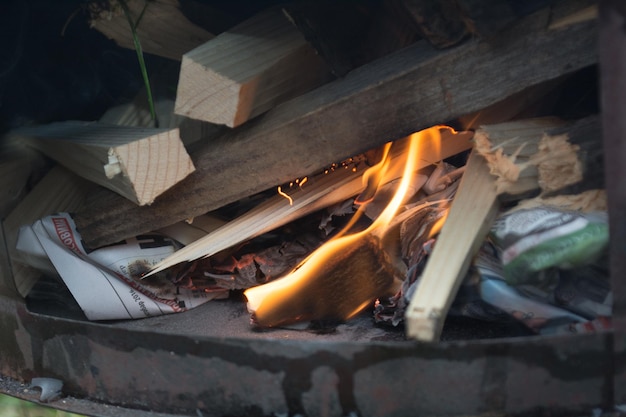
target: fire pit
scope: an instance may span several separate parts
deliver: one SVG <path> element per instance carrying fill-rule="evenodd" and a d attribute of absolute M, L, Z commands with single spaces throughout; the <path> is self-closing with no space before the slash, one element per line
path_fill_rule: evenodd
<path fill-rule="evenodd" d="M 426 343 L 410 340 L 404 328 L 374 325 L 370 308 L 344 321 L 318 321 L 297 327 L 259 328 L 250 325 L 250 316 L 242 291 L 233 291 L 228 299 L 214 300 L 184 312 L 136 320 L 88 321 L 68 293 L 46 300 L 46 286 L 57 286 L 54 280 L 41 279 L 30 296 L 23 299 L 5 278 L 0 295 L 1 340 L 0 345 L 0 387 L 9 394 L 36 401 L 39 391 L 19 385 L 39 376 L 63 381 L 63 397 L 51 400 L 50 406 L 93 415 L 234 416 L 368 416 L 510 414 L 589 414 L 594 407 L 609 411 L 626 399 L 619 383 L 623 378 L 623 287 L 617 277 L 622 269 L 620 220 L 611 215 L 611 282 L 614 295 L 613 330 L 577 335 L 537 336 L 519 323 L 494 324 L 456 317 L 446 318 L 439 342 Z M 326 152 L 314 152 L 309 164 L 306 153 L 328 141 L 326 127 L 318 127 L 321 139 L 312 139 L 313 133 L 303 133 L 304 139 L 285 154 L 294 160 L 283 167 L 268 167 L 247 186 L 239 188 L 218 183 L 234 173 L 228 166 L 238 162 L 236 147 L 244 145 L 261 156 L 264 147 L 276 146 L 295 129 L 314 126 L 322 120 L 337 124 L 339 136 L 354 128 L 364 137 L 361 145 L 349 137 L 333 150 L 344 156 L 365 151 L 417 128 L 456 120 L 484 109 L 487 114 L 500 99 L 528 90 L 497 85 L 507 91 L 465 98 L 473 104 L 459 104 L 454 96 L 471 77 L 454 78 L 445 68 L 451 58 L 470 61 L 483 52 L 480 40 L 457 57 L 453 48 L 420 63 L 411 58 L 422 46 L 398 52 L 386 61 L 374 61 L 346 75 L 341 70 L 348 61 L 336 60 L 331 72 L 341 78 L 297 97 L 249 123 L 233 118 L 233 124 L 245 123 L 191 154 L 197 169 L 181 186 L 167 191 L 152 204 L 142 207 L 101 189 L 76 214 L 76 222 L 89 243 L 107 245 L 121 236 L 140 234 L 220 207 L 293 178 L 301 178 L 328 162 Z M 618 58 L 626 43 L 621 27 L 625 19 L 617 2 L 603 2 L 600 8 L 602 92 L 606 173 L 621 173 L 620 145 L 624 123 L 612 114 L 623 111 L 623 98 L 614 96 L 622 71 Z M 444 64 L 437 76 L 449 111 L 430 114 L 420 112 L 415 103 L 430 101 L 426 93 L 418 100 L 400 90 L 422 78 L 422 71 L 432 71 Z M 374 83 L 374 75 L 399 96 L 386 115 L 403 114 L 390 122 L 370 123 L 367 118 L 384 108 L 386 90 Z M 618 175 L 607 175 L 610 214 L 618 213 L 622 203 Z M 529 87 L 558 78 L 558 73 L 534 77 L 535 63 L 527 63 L 532 69 L 514 75 Z M 242 168 L 238 178 L 255 177 L 251 173 L 262 172 L 253 160 Z M 203 198 L 210 187 L 220 191 L 220 196 L 200 205 L 192 195 Z M 543 34 L 532 39 L 547 50 L 568 38 L 564 36 L 551 45 Z M 384 67 L 395 62 L 410 69 L 387 75 Z M 579 69 L 594 63 L 582 58 L 566 63 Z M 355 113 L 343 103 L 351 97 L 364 111 Z M 535 56 L 545 66 L 560 66 L 542 54 Z M 108 237 L 98 229 L 106 222 L 112 232 Z M 214 157 L 215 148 L 227 151 L 228 157 Z M 514 27 L 501 38 L 521 36 Z M 585 38 L 586 31 L 573 31 L 567 36 Z M 12 274 L 2 263 L 3 278 Z M 351 114 L 359 120 L 341 122 Z M 594 55 L 583 49 L 579 56 Z M 293 8 L 293 17 L 304 11 Z"/>
<path fill-rule="evenodd" d="M 21 304 L 3 299 L 3 328 L 11 329 L 16 339 L 4 342 L 2 373 L 25 380 L 42 375 L 63 380 L 65 392 L 106 404 L 192 416 L 198 410 L 204 415 L 269 415 L 287 413 L 310 415 L 382 415 L 405 415 L 418 409 L 425 413 L 477 414 L 490 410 L 515 412 L 545 409 L 570 412 L 600 406 L 610 407 L 609 393 L 614 370 L 610 354 L 611 333 L 549 338 L 525 337 L 514 339 L 444 342 L 436 344 L 420 344 L 404 340 L 402 336 L 373 329 L 367 317 L 337 327 L 331 334 L 297 331 L 250 332 L 244 304 L 227 302 L 211 303 L 178 315 L 106 325 L 51 317 L 30 312 Z M 117 411 L 99 407 L 98 413 L 113 415 Z M 462 337 L 471 332 L 464 328 Z"/>

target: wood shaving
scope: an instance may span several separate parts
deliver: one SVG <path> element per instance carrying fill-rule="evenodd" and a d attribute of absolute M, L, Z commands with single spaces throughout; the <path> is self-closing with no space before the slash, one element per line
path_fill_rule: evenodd
<path fill-rule="evenodd" d="M 488 164 L 489 168 L 491 174 L 497 177 L 496 182 L 496 187 L 498 194 L 508 191 L 515 182 L 519 179 L 521 171 L 527 167 L 527 163 L 521 164 L 516 163 L 518 153 L 522 150 L 523 145 L 519 148 L 511 155 L 504 154 L 503 148 L 493 148 L 487 133 L 479 129 L 475 134 L 474 138 L 475 144 L 475 150 L 485 158 Z"/>
<path fill-rule="evenodd" d="M 524 162 L 520 162 L 518 156 L 524 147 L 524 142 L 511 154 L 505 154 L 503 147 L 493 147 L 487 132 L 479 130 L 474 137 L 476 151 L 486 159 L 491 174 L 497 177 L 496 182 L 496 187 L 498 194 L 515 191 L 514 185 L 519 179 L 521 174 L 525 169 L 535 166 L 538 173 L 538 185 L 543 193 L 559 190 L 566 186 L 577 183 L 583 179 L 582 164 L 578 157 L 579 146 L 570 144 L 567 134 L 552 136 L 544 134 L 538 145 L 538 151 Z"/>
<path fill-rule="evenodd" d="M 544 134 L 539 144 L 538 152 L 531 158 L 530 163 L 537 165 L 539 176 L 539 185 L 543 193 L 559 190 L 566 186 L 577 183 L 583 179 L 582 165 L 577 153 L 581 147 L 569 143 L 569 138 L 567 134 L 552 136 Z"/>

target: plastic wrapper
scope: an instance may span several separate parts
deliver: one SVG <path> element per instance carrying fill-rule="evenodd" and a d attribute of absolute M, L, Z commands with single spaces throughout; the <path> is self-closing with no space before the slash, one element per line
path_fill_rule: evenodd
<path fill-rule="evenodd" d="M 606 213 L 602 212 L 585 213 L 561 210 L 549 207 L 540 207 L 531 209 L 520 210 L 500 217 L 492 228 L 492 234 L 497 245 L 502 248 L 502 262 L 504 269 L 504 276 L 508 283 L 515 285 L 530 283 L 535 284 L 547 281 L 555 281 L 554 270 L 572 269 L 591 264 L 602 256 L 608 246 L 608 222 Z"/>
<path fill-rule="evenodd" d="M 542 207 L 524 212 L 520 210 L 520 217 L 507 215 L 499 219 L 494 225 L 494 239 L 487 239 L 474 259 L 451 307 L 449 314 L 498 323 L 519 322 L 532 331 L 541 334 L 581 333 L 600 331 L 611 327 L 612 296 L 606 259 L 608 235 L 605 213 L 583 214 Z M 374 316 L 377 322 L 396 326 L 403 321 L 405 310 L 419 282 L 419 277 L 436 242 L 436 237 L 420 240 L 418 235 L 413 246 L 413 256 L 408 259 L 409 271 L 400 292 L 393 297 L 379 300 L 376 305 Z M 518 263 L 512 279 L 506 274 L 512 267 L 503 260 L 510 260 L 526 252 L 512 250 L 519 241 L 532 242 L 526 245 L 532 256 L 540 258 L 542 254 L 533 250 L 546 247 L 545 243 L 555 239 L 560 239 L 549 254 L 551 261 Z M 416 224 L 415 230 L 428 230 L 436 219 L 426 213 L 420 213 L 422 224 Z M 536 265 L 543 265 L 543 269 L 535 268 Z"/>

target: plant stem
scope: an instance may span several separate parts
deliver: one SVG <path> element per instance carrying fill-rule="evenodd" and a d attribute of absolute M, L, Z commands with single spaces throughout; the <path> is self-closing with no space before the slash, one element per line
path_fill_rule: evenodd
<path fill-rule="evenodd" d="M 146 66 L 144 61 L 143 52 L 139 38 L 137 34 L 136 29 L 140 22 L 148 5 L 148 1 L 145 1 L 144 6 L 137 20 L 133 22 L 132 17 L 125 0 L 118 0 L 129 23 L 138 60 L 143 80 L 145 85 L 150 112 L 152 120 L 154 120 L 156 127 L 158 127 L 158 121 L 156 115 L 152 93 Z"/>

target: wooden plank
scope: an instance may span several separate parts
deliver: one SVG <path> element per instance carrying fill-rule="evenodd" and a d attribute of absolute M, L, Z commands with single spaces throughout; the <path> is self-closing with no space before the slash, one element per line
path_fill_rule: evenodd
<path fill-rule="evenodd" d="M 473 42 L 437 52 L 425 43 L 419 43 L 353 71 L 340 79 L 281 105 L 258 120 L 252 121 L 207 144 L 193 154 L 196 165 L 196 172 L 161 196 L 149 207 L 137 208 L 108 193 L 95 194 L 75 219 L 83 237 L 89 245 L 96 246 L 110 243 L 204 213 L 260 191 L 312 174 L 333 162 L 337 162 L 418 130 L 478 111 L 530 86 L 596 63 L 595 25 L 590 23 L 571 26 L 563 30 L 549 32 L 545 30 L 549 17 L 548 10 L 528 17 L 500 34 L 496 42 Z M 534 59 L 527 59 L 531 50 Z"/>
<path fill-rule="evenodd" d="M 25 296 L 42 274 L 20 261 L 21 257 L 16 250 L 16 246 L 19 228 L 24 225 L 30 224 L 43 217 L 56 212 L 72 212 L 81 206 L 88 191 L 96 185 L 74 174 L 60 166 L 54 166 L 33 188 L 6 218 L 2 224 L 6 243 L 11 263 L 12 276 L 17 290 L 21 296 Z"/>
<path fill-rule="evenodd" d="M 448 311 L 473 257 L 483 242 L 498 212 L 499 206 L 495 183 L 495 177 L 491 176 L 485 159 L 474 151 L 469 158 L 464 174 L 444 225 L 438 238 L 435 248 L 430 256 L 419 283 L 405 314 L 406 336 L 422 341 L 438 341 Z"/>
<path fill-rule="evenodd" d="M 135 20 L 139 17 L 145 5 L 145 11 L 137 28 L 137 34 L 144 52 L 180 61 L 184 53 L 213 38 L 213 34 L 202 28 L 192 23 L 182 14 L 178 0 L 125 0 L 132 15 Z M 116 42 L 119 46 L 135 50 L 134 42 L 128 20 L 118 5 L 112 9 L 100 8 L 100 2 L 91 2 L 90 6 L 91 18 L 90 22 L 91 26 Z"/>
<path fill-rule="evenodd" d="M 123 196 L 138 205 L 151 204 L 157 196 L 193 172 L 194 166 L 179 137 L 179 129 L 145 129 L 86 122 L 69 121 L 40 126 L 17 129 L 10 134 L 20 138 L 78 174 Z"/>
<path fill-rule="evenodd" d="M 330 80 L 330 73 L 328 67 L 279 9 L 272 9 L 261 13 L 225 32 L 208 42 L 184 54 L 181 66 L 175 112 L 193 118 L 231 127 L 235 127 L 285 101 L 310 90 Z"/>

